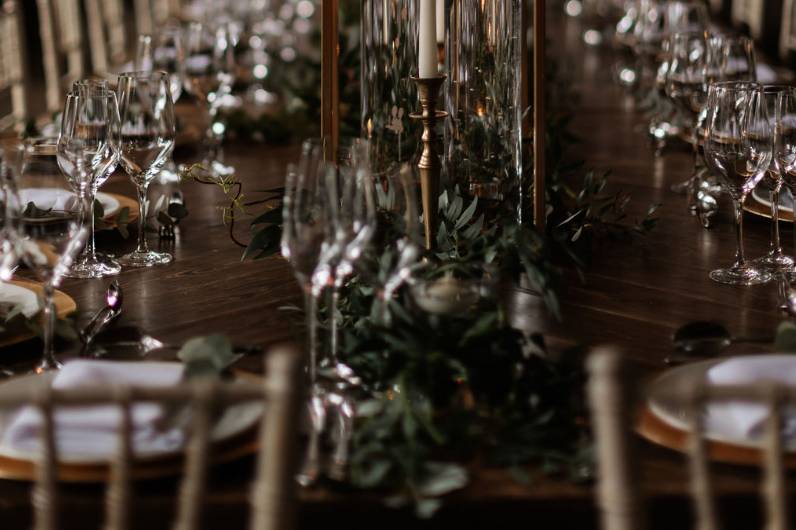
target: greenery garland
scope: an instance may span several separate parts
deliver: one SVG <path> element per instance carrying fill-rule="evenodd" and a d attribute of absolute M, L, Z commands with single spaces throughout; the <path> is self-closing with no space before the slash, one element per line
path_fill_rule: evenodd
<path fill-rule="evenodd" d="M 387 275 L 397 259 L 388 245 L 376 244 L 359 260 L 357 273 L 344 287 L 338 308 L 323 308 L 339 311 L 342 333 L 340 356 L 361 381 L 357 396 L 359 405 L 350 461 L 349 486 L 382 491 L 390 506 L 413 504 L 419 516 L 431 516 L 441 504 L 440 496 L 468 484 L 470 472 L 465 462 L 506 467 L 517 480 L 530 481 L 530 463 L 544 472 L 561 474 L 573 480 L 587 480 L 591 477 L 589 432 L 585 425 L 579 350 L 551 353 L 540 334 L 527 335 L 511 326 L 500 296 L 487 297 L 470 310 L 451 315 L 430 313 L 420 308 L 406 284 L 387 301 L 380 300 L 371 280 Z M 440 198 L 437 252 L 425 257 L 438 265 L 417 270 L 418 282 L 447 274 L 463 280 L 492 282 L 490 289 L 510 288 L 523 278 L 544 300 L 551 313 L 561 319 L 557 292 L 564 267 L 585 270 L 594 237 L 631 237 L 644 235 L 655 226 L 654 205 L 640 221 L 628 226 L 625 211 L 629 197 L 623 193 L 606 193 L 608 175 L 585 172 L 580 164 L 566 164 L 565 153 L 576 139 L 568 132 L 576 97 L 558 65 L 551 60 L 548 94 L 556 93 L 556 101 L 548 101 L 547 154 L 550 171 L 546 184 L 548 226 L 544 233 L 514 220 L 515 204 L 494 205 L 464 195 L 455 183 L 448 183 Z M 251 223 L 252 235 L 243 257 L 259 259 L 278 254 L 282 223 L 281 189 L 270 190 L 255 202 L 245 199 L 239 183 L 228 179 L 216 183 L 233 199 L 224 217 L 234 223 L 236 213 L 250 215 L 250 206 L 266 206 Z M 389 215 L 380 215 L 377 233 L 390 233 L 393 221 Z M 186 178 L 212 183 L 207 177 L 188 171 Z M 525 144 L 526 167 L 530 167 L 531 145 Z"/>

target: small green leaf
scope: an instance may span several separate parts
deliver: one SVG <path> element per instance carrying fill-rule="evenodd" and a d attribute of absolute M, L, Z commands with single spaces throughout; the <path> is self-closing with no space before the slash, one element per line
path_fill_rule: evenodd
<path fill-rule="evenodd" d="M 796 323 L 789 321 L 783 321 L 777 328 L 774 346 L 775 351 L 785 353 L 796 353 Z"/>

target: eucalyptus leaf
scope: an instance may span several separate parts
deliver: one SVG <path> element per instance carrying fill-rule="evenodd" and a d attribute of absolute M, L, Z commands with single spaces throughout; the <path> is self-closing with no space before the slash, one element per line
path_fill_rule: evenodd
<path fill-rule="evenodd" d="M 777 329 L 774 344 L 774 351 L 786 353 L 796 353 L 796 323 L 789 321 L 782 321 L 779 325 Z"/>

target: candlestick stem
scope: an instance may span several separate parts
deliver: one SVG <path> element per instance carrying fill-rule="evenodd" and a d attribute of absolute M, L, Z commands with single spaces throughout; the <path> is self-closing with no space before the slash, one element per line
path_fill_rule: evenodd
<path fill-rule="evenodd" d="M 428 250 L 432 250 L 436 243 L 437 216 L 441 167 L 441 162 L 437 149 L 437 141 L 436 126 L 437 120 L 446 118 L 448 114 L 443 111 L 437 110 L 439 91 L 447 76 L 442 75 L 437 77 L 423 78 L 411 78 L 418 85 L 418 95 L 422 113 L 410 115 L 412 119 L 421 121 L 423 128 L 422 140 L 423 148 L 417 167 L 420 175 L 424 225 L 425 233 L 425 245 Z"/>

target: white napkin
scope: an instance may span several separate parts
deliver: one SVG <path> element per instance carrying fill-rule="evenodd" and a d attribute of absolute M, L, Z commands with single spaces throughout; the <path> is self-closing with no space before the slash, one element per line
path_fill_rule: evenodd
<path fill-rule="evenodd" d="M 72 209 L 76 200 L 75 194 L 68 190 L 59 188 L 21 188 L 19 192 L 20 201 L 23 208 L 32 201 L 38 209 L 45 210 L 68 211 Z"/>
<path fill-rule="evenodd" d="M 35 315 L 39 310 L 39 304 L 37 295 L 34 291 L 9 283 L 0 282 L 0 303 L 11 307 L 20 306 L 23 314 L 28 319 Z"/>
<path fill-rule="evenodd" d="M 81 407 L 58 407 L 55 413 L 56 437 L 58 448 L 62 459 L 77 458 L 106 458 L 112 456 L 117 446 L 121 415 L 120 408 L 108 405 Z M 181 363 L 144 362 L 123 362 L 88 360 L 75 360 L 66 363 L 53 380 L 53 387 L 57 389 L 71 389 L 88 386 L 108 386 L 124 384 L 133 386 L 166 387 L 178 383 L 182 377 L 183 367 Z M 163 406 L 152 403 L 137 403 L 132 407 L 131 416 L 133 425 L 132 448 L 138 454 L 155 454 L 179 449 L 184 441 L 182 431 L 176 428 L 163 433 L 154 428 L 154 422 L 163 415 Z M 39 449 L 42 423 L 40 412 L 32 406 L 25 406 L 11 421 L 0 443 L 13 451 L 28 453 Z"/>
<path fill-rule="evenodd" d="M 70 211 L 75 207 L 76 197 L 74 193 L 68 190 L 60 188 L 23 188 L 19 190 L 20 201 L 23 208 L 30 202 L 33 202 L 36 207 L 42 210 Z M 117 199 L 112 196 L 102 192 L 97 192 L 96 198 L 100 203 L 106 216 L 113 215 L 119 210 L 121 205 Z"/>
<path fill-rule="evenodd" d="M 743 385 L 771 381 L 796 386 L 796 355 L 766 355 L 735 358 L 719 363 L 708 370 L 707 378 L 710 385 Z M 738 401 L 734 402 L 712 403 L 707 406 L 706 427 L 708 432 L 733 440 L 753 440 L 763 434 L 765 421 L 769 414 L 768 407 L 762 403 Z M 796 438 L 796 409 L 789 407 L 783 414 L 783 433 L 787 440 Z"/>

